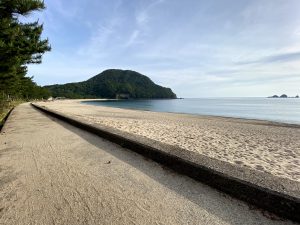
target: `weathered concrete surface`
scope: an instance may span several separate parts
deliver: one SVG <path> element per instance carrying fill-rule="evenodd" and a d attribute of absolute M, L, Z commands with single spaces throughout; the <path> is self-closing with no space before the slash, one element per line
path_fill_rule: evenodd
<path fill-rule="evenodd" d="M 22 104 L 14 110 L 6 123 L 0 136 L 0 224 L 98 224 L 261 224 L 293 224 L 288 221 L 271 220 L 258 210 L 249 209 L 247 205 L 222 194 L 187 177 L 176 174 L 147 159 L 93 135 L 46 116 L 35 110 L 29 104 Z"/>

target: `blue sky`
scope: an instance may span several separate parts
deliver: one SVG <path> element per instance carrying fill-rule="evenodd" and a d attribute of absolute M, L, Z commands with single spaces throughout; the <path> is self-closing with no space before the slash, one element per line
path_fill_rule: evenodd
<path fill-rule="evenodd" d="M 44 0 L 48 9 L 36 14 L 31 18 L 39 18 L 40 22 L 44 23 L 44 37 L 48 37 L 52 47 L 52 51 L 44 55 L 42 65 L 29 65 L 29 76 L 33 75 L 36 82 L 41 85 L 81 81 L 85 80 L 109 68 L 129 69 L 137 71 L 148 76 L 155 82 L 161 85 L 171 87 L 179 97 L 223 97 L 246 96 L 265 96 L 285 93 L 289 95 L 300 94 L 300 0 L 212 0 L 208 1 L 196 0 L 128 0 Z"/>

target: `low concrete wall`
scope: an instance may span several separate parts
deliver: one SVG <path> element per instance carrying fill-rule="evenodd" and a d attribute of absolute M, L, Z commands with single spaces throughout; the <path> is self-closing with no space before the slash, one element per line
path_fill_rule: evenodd
<path fill-rule="evenodd" d="M 300 222 L 300 186 L 298 182 L 287 179 L 274 176 L 270 174 L 250 169 L 235 165 L 192 152 L 173 146 L 168 145 L 157 141 L 135 135 L 99 125 L 90 124 L 86 122 L 40 106 L 31 104 L 37 109 L 49 115 L 57 118 L 77 127 L 90 132 L 140 154 L 166 166 L 180 173 L 188 176 L 199 181 L 239 199 L 276 214 L 281 217 Z"/>

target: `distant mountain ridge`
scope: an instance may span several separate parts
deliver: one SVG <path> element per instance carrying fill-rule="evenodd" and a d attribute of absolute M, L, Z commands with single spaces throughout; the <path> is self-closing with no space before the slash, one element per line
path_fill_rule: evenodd
<path fill-rule="evenodd" d="M 80 82 L 63 84 L 59 84 L 44 86 L 46 88 L 50 91 L 53 97 L 80 98 L 109 98 L 111 99 L 120 97 L 121 98 L 176 98 L 176 94 L 169 88 L 163 87 L 156 84 L 148 77 L 137 72 L 129 70 L 109 69 L 85 81 Z"/>

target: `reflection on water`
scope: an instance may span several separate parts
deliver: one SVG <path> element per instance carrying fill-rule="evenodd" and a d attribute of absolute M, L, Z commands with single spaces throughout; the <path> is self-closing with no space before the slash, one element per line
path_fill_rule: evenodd
<path fill-rule="evenodd" d="M 94 101 L 82 102 L 88 104 L 105 106 L 123 108 L 135 109 L 162 112 L 170 112 L 194 114 L 222 116 L 242 118 L 257 119 L 300 124 L 300 99 L 292 98 L 285 99 L 265 98 L 203 98 L 193 99 L 188 99 L 153 100 L 122 100 L 114 101 L 116 100 L 104 101 Z"/>

